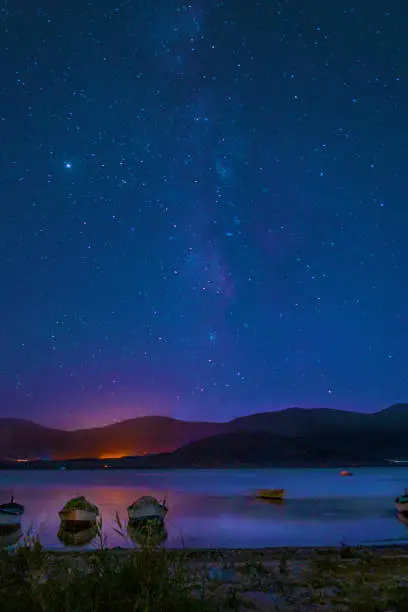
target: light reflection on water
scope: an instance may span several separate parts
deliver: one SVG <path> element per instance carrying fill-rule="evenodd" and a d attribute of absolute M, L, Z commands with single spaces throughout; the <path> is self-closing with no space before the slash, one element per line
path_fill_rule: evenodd
<path fill-rule="evenodd" d="M 259 470 L 135 471 L 36 471 L 0 472 L 0 502 L 7 501 L 12 492 L 18 502 L 26 506 L 23 528 L 33 527 L 39 534 L 43 545 L 52 548 L 64 548 L 64 543 L 57 537 L 59 525 L 58 511 L 71 496 L 82 495 L 99 506 L 103 520 L 103 527 L 108 546 L 133 546 L 130 542 L 115 532 L 115 512 L 126 524 L 126 507 L 143 494 L 155 495 L 159 500 L 165 498 L 169 511 L 167 523 L 168 538 L 165 546 L 249 548 L 271 546 L 302 546 L 370 543 L 382 541 L 404 541 L 408 536 L 407 526 L 396 519 L 392 501 L 408 485 L 408 468 L 380 468 L 376 469 L 356 469 L 352 478 L 340 478 L 338 470 L 328 469 Z M 253 492 L 262 487 L 284 487 L 288 496 L 283 504 L 270 504 L 254 499 Z"/>

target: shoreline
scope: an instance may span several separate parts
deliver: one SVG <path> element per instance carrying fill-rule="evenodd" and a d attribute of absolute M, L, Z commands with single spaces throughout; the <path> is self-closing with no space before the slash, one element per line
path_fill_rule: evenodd
<path fill-rule="evenodd" d="M 39 547 L 33 542 L 20 555 L 18 549 L 0 557 L 1 571 L 10 577 L 4 593 L 0 592 L 0 604 L 14 602 L 6 609 L 24 609 L 29 601 L 41 602 L 41 607 L 35 608 L 44 612 L 55 612 L 55 602 L 69 602 L 70 607 L 57 609 L 72 609 L 73 605 L 78 612 L 89 612 L 91 600 L 94 612 L 104 612 L 105 599 L 116 603 L 112 610 L 124 612 L 139 612 L 151 610 L 151 601 L 165 603 L 164 607 L 153 608 L 158 610 L 202 612 L 245 612 L 249 609 L 259 612 L 283 611 L 288 612 L 335 610 L 339 612 L 376 612 L 383 611 L 401 612 L 408 609 L 408 545 L 312 547 L 284 547 L 256 549 L 169 549 L 148 547 L 81 550 L 67 550 L 49 551 Z"/>
<path fill-rule="evenodd" d="M 221 466 L 217 465 L 211 466 L 186 466 L 170 467 L 160 466 L 130 465 L 122 464 L 117 460 L 79 460 L 42 461 L 17 463 L 0 461 L 0 471 L 47 471 L 51 472 L 66 471 L 135 471 L 156 472 L 167 471 L 171 472 L 176 471 L 207 471 L 211 470 L 222 471 L 248 471 L 253 470 L 260 471 L 264 470 L 267 471 L 281 469 L 289 470 L 308 469 L 330 469 L 334 470 L 372 468 L 388 468 L 392 469 L 401 468 L 407 468 L 408 464 L 396 464 L 386 461 L 370 462 L 357 464 L 352 462 L 348 463 L 318 464 L 302 464 L 282 465 L 276 464 L 265 466 L 265 464 L 260 466 L 254 465 L 231 465 Z"/>
<path fill-rule="evenodd" d="M 345 544 L 336 546 L 287 546 L 256 548 L 173 548 L 160 547 L 156 549 L 171 557 L 176 558 L 180 557 L 194 559 L 213 559 L 226 557 L 230 559 L 234 558 L 238 561 L 244 558 L 256 557 L 273 560 L 284 556 L 288 558 L 308 559 L 314 555 L 341 555 L 348 554 L 359 555 L 365 552 L 372 554 L 384 556 L 403 556 L 408 558 L 408 539 L 406 544 L 372 544 L 350 546 Z M 70 556 L 74 555 L 87 556 L 97 554 L 101 552 L 98 548 L 74 549 L 72 546 L 69 550 L 63 549 L 43 549 L 46 554 L 60 556 Z M 103 554 L 116 556 L 125 555 L 141 552 L 141 548 L 135 546 L 123 547 L 104 548 Z"/>

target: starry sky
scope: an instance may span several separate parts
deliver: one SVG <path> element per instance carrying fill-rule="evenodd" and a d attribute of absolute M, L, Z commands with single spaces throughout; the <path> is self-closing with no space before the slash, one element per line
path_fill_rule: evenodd
<path fill-rule="evenodd" d="M 136 415 L 163 414 L 179 418 L 226 420 L 243 414 L 292 406 L 377 410 L 408 397 L 407 159 L 408 143 L 408 7 L 405 2 L 377 0 L 307 0 L 155 0 L 73 0 L 69 2 L 0 0 L 1 79 L 0 84 L 0 283 L 0 415 L 27 418 L 52 426 L 72 428 L 106 424 Z"/>

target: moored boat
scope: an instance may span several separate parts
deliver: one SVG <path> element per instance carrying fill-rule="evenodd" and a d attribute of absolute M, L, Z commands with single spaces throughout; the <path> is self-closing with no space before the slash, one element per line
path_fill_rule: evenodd
<path fill-rule="evenodd" d="M 398 513 L 408 513 L 408 492 L 406 489 L 403 495 L 398 496 L 395 500 L 396 509 Z"/>
<path fill-rule="evenodd" d="M 9 527 L 11 528 L 19 526 L 21 524 L 21 520 L 25 510 L 24 506 L 15 502 L 13 497 L 11 497 L 11 501 L 7 503 L 0 505 L 0 529 Z"/>
<path fill-rule="evenodd" d="M 94 523 L 97 519 L 99 515 L 99 509 L 94 505 L 87 501 L 82 495 L 69 500 L 59 512 L 59 517 L 63 523 L 80 523 L 85 525 L 87 524 Z"/>
<path fill-rule="evenodd" d="M 271 500 L 283 500 L 283 499 L 285 495 L 285 490 L 283 489 L 262 489 L 257 492 L 256 497 L 260 499 Z"/>
<path fill-rule="evenodd" d="M 168 510 L 165 503 L 161 503 L 155 498 L 151 496 L 143 496 L 127 508 L 129 521 L 132 522 L 148 520 L 155 520 L 160 522 L 164 521 Z"/>
<path fill-rule="evenodd" d="M 343 470 L 340 472 L 340 476 L 344 476 L 342 477 L 348 476 L 352 476 L 353 474 L 347 470 Z"/>

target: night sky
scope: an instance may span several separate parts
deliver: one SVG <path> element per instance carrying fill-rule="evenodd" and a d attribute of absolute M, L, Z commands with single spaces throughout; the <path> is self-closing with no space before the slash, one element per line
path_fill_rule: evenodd
<path fill-rule="evenodd" d="M 0 7 L 1 78 L 0 83 L 0 267 L 1 293 L 0 414 L 68 428 L 106 424 L 132 416 L 162 413 L 180 418 L 223 420 L 253 412 L 294 406 L 321 406 L 371 411 L 408 398 L 408 238 L 407 164 L 408 154 L 408 5 L 399 1 L 247 0 L 147 1 L 73 0 L 69 2 L 2 0 Z"/>

